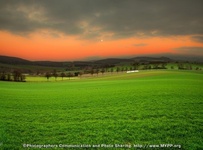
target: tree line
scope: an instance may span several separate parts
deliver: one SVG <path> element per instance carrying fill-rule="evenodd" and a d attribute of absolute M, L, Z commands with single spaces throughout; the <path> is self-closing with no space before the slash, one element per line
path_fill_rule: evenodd
<path fill-rule="evenodd" d="M 12 72 L 11 73 L 2 71 L 0 74 L 0 80 L 3 81 L 10 81 L 21 82 L 25 82 L 26 80 L 26 76 L 23 74 L 22 73 L 20 70 L 15 70 Z"/>
<path fill-rule="evenodd" d="M 50 78 L 50 77 L 54 77 L 56 81 L 58 77 L 61 77 L 63 81 L 64 76 L 65 77 L 69 77 L 69 80 L 72 77 L 76 77 L 80 76 L 80 77 L 84 74 L 91 74 L 93 76 L 95 73 L 98 76 L 100 72 L 102 75 L 107 72 L 113 73 L 114 72 L 120 73 L 118 72 L 123 72 L 135 70 L 142 69 L 166 69 L 166 63 L 160 64 L 154 64 L 154 65 L 152 68 L 149 64 L 143 65 L 143 64 L 136 62 L 135 62 L 130 65 L 132 66 L 114 66 L 110 65 L 96 66 L 98 65 L 92 66 L 87 66 L 82 69 L 82 70 L 74 72 L 75 71 L 71 71 L 71 69 L 66 69 L 67 72 L 67 70 L 69 71 L 68 73 L 62 72 L 58 72 L 54 69 L 53 71 L 49 71 L 44 74 L 44 75 L 47 79 L 48 82 Z M 141 64 L 143 67 L 144 68 L 140 68 Z"/>
<path fill-rule="evenodd" d="M 136 61 L 126 66 L 124 64 L 119 66 L 111 65 L 105 65 L 105 64 L 101 66 L 97 65 L 85 66 L 82 68 L 76 68 L 73 66 L 71 66 L 71 69 L 64 68 L 64 70 L 57 70 L 55 69 L 51 71 L 45 71 L 41 70 L 36 71 L 36 73 L 30 75 L 42 76 L 46 77 L 47 81 L 52 77 L 54 77 L 56 81 L 59 76 L 63 81 L 64 77 L 68 77 L 69 79 L 72 77 L 76 77 L 80 76 L 80 77 L 84 74 L 97 75 L 101 74 L 103 75 L 107 72 L 112 74 L 112 73 L 116 72 L 116 73 L 129 71 L 136 70 L 141 70 L 160 69 L 167 69 L 167 68 L 171 69 L 175 69 L 174 65 L 175 65 L 177 69 L 182 70 L 201 70 L 201 68 L 200 67 L 196 67 L 193 65 L 189 63 L 184 63 L 176 62 L 176 64 L 171 64 L 171 66 L 170 66 L 165 62 L 140 62 L 136 62 Z M 22 73 L 23 71 L 16 69 L 12 71 L 3 69 L 1 70 L 0 71 L 0 80 L 4 81 L 8 81 L 25 82 L 26 80 L 26 76 Z"/>

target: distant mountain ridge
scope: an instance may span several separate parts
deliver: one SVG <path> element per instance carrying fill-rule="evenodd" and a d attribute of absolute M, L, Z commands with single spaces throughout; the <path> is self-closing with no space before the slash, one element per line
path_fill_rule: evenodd
<path fill-rule="evenodd" d="M 101 64 L 117 64 L 123 62 L 121 63 L 127 62 L 131 62 L 134 60 L 130 59 L 116 58 L 107 58 L 105 59 L 104 59 L 93 61 L 94 63 Z"/>
<path fill-rule="evenodd" d="M 125 58 L 108 58 L 99 60 L 91 61 L 72 61 L 74 62 L 66 61 L 59 62 L 51 61 L 31 61 L 24 59 L 16 57 L 4 56 L 0 55 L 0 63 L 16 65 L 31 65 L 48 66 L 63 67 L 64 65 L 68 63 L 81 64 L 113 64 L 113 65 L 121 63 L 130 63 L 135 61 L 142 62 L 158 61 L 162 62 L 166 62 L 171 61 L 171 59 L 166 57 L 157 57 L 159 58 L 151 57 L 143 57 Z"/>
<path fill-rule="evenodd" d="M 170 62 L 173 60 L 167 57 L 162 57 L 164 56 L 161 57 L 137 57 L 131 58 L 135 61 L 142 62 Z"/>
<path fill-rule="evenodd" d="M 79 66 L 98 65 L 103 65 L 108 64 L 115 65 L 123 63 L 130 63 L 137 62 L 141 63 L 154 62 L 172 62 L 177 60 L 179 59 L 173 59 L 166 57 L 160 56 L 162 57 L 141 57 L 125 58 L 108 58 L 99 60 L 91 61 L 63 61 L 59 62 L 51 61 L 31 61 L 24 59 L 16 57 L 4 56 L 0 55 L 0 63 L 14 65 L 33 65 L 37 66 L 62 67 L 72 64 L 74 64 L 75 66 Z M 188 61 L 188 57 L 183 60 Z"/>
<path fill-rule="evenodd" d="M 11 64 L 29 64 L 29 65 L 33 63 L 31 61 L 16 57 L 4 56 L 0 55 L 0 63 Z"/>

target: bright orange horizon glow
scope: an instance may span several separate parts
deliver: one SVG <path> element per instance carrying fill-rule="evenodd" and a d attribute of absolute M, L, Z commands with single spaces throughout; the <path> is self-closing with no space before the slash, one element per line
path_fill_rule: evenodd
<path fill-rule="evenodd" d="M 28 36 L 15 35 L 8 32 L 2 31 L 0 33 L 0 55 L 12 56 L 30 60 L 44 60 L 63 61 L 82 60 L 90 58 L 104 58 L 117 57 L 117 58 L 125 56 L 132 57 L 139 55 L 160 54 L 168 53 L 173 54 L 179 54 L 180 52 L 175 51 L 174 48 L 185 47 L 202 47 L 203 44 L 191 41 L 189 36 L 169 37 L 165 38 L 161 37 L 141 38 L 134 38 L 118 39 L 110 40 L 106 39 L 94 40 L 84 40 L 79 37 L 75 36 L 70 36 L 60 35 L 60 37 L 55 37 L 46 32 L 46 34 L 43 34 L 40 32 L 33 33 Z"/>

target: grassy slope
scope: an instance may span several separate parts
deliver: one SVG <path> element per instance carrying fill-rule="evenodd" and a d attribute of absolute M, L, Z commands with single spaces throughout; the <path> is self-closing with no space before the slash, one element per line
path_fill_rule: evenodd
<path fill-rule="evenodd" d="M 24 83 L 0 82 L 0 133 L 1 131 L 0 143 L 3 142 L 2 147 L 10 149 L 15 147 L 22 149 L 22 143 L 41 144 L 117 144 L 165 144 L 163 143 L 181 144 L 184 149 L 193 149 L 202 148 L 203 142 L 202 129 L 203 119 L 203 106 L 202 102 L 203 98 L 203 74 L 199 73 L 183 71 L 148 71 L 137 74 L 123 74 L 93 78 L 60 82 Z"/>

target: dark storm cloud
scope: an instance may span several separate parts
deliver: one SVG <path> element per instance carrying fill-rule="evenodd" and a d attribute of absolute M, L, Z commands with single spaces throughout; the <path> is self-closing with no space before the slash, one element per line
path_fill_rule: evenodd
<path fill-rule="evenodd" d="M 58 1 L 54 0 L 44 0 L 40 1 L 30 0 L 21 0 L 17 1 L 11 0 L 0 0 L 0 30 L 6 30 L 15 33 L 29 33 L 36 30 L 45 29 L 49 29 L 61 32 L 68 35 L 79 35 L 83 38 L 96 38 L 104 36 L 110 36 L 113 38 L 123 38 L 137 36 L 166 36 L 203 34 L 203 30 L 202 26 L 203 22 L 203 0 L 155 0 L 151 1 L 145 0 L 75 0 L 62 0 Z"/>
<path fill-rule="evenodd" d="M 199 55 L 203 55 L 203 47 L 181 47 L 177 48 L 174 48 L 175 51 L 179 53 L 191 55 L 192 54 L 199 56 Z"/>

